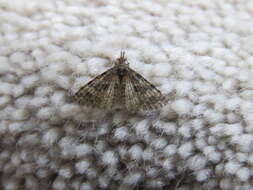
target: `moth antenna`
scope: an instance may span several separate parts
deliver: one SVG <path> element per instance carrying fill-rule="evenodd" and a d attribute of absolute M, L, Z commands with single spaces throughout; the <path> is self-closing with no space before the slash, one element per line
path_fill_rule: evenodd
<path fill-rule="evenodd" d="M 125 56 L 125 52 L 123 51 L 120 52 L 120 57 L 116 60 L 115 65 L 122 64 L 126 63 L 127 59 Z M 127 64 L 128 66 L 128 63 Z"/>
<path fill-rule="evenodd" d="M 123 51 L 121 51 L 120 56 L 123 60 L 125 56 L 125 52 Z"/>

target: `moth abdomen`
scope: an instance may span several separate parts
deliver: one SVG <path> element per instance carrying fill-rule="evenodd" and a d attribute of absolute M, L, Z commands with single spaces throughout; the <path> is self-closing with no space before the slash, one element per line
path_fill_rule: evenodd
<path fill-rule="evenodd" d="M 121 82 L 122 84 L 124 76 L 128 75 L 127 74 L 127 69 L 125 68 L 120 67 L 116 69 L 116 75 L 118 76 L 120 84 Z"/>

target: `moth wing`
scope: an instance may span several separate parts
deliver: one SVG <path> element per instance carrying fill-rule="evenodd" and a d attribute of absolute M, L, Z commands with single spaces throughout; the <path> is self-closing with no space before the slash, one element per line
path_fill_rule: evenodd
<path fill-rule="evenodd" d="M 99 75 L 95 78 L 82 87 L 75 93 L 74 98 L 78 103 L 88 106 L 92 107 L 103 108 L 109 108 L 113 103 L 114 97 L 114 93 L 115 79 L 114 81 L 115 76 L 113 72 L 113 68 Z"/>
<path fill-rule="evenodd" d="M 126 87 L 125 88 L 125 97 L 126 95 L 125 101 L 125 105 L 127 110 L 131 110 L 135 111 L 140 110 L 146 111 L 144 110 L 153 110 L 157 109 L 161 107 L 165 104 L 165 98 L 159 90 L 152 84 L 139 74 L 131 69 L 128 73 L 125 78 Z"/>

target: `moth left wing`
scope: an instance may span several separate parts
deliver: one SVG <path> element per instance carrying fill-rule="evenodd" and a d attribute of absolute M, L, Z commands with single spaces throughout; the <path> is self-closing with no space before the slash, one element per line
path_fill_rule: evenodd
<path fill-rule="evenodd" d="M 78 103 L 91 107 L 104 108 L 106 109 L 111 107 L 113 103 L 114 99 L 114 88 L 116 80 L 115 81 L 115 76 L 113 72 L 113 68 L 99 75 L 95 78 L 82 87 L 75 93 L 74 98 Z"/>

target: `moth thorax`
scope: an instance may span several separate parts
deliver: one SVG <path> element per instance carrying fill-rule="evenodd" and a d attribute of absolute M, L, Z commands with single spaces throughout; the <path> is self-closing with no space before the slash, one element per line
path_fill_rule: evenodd
<path fill-rule="evenodd" d="M 118 76 L 123 77 L 126 73 L 126 69 L 123 67 L 119 67 L 116 71 Z"/>

